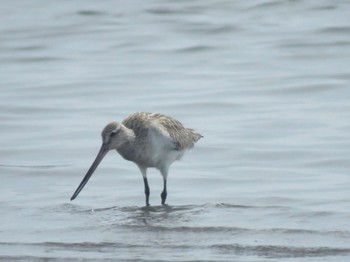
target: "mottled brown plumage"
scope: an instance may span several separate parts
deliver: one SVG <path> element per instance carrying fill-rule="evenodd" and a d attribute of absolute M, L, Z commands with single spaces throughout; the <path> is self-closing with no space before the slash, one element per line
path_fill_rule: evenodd
<path fill-rule="evenodd" d="M 185 128 L 179 121 L 171 117 L 156 113 L 139 112 L 133 114 L 129 116 L 123 120 L 122 124 L 128 128 L 132 129 L 135 133 L 136 137 L 144 137 L 149 130 L 152 129 L 156 130 L 159 129 L 163 129 L 163 131 L 167 132 L 174 143 L 175 149 L 180 150 L 189 149 L 193 147 L 194 145 L 202 136 L 194 130 L 189 128 Z"/>

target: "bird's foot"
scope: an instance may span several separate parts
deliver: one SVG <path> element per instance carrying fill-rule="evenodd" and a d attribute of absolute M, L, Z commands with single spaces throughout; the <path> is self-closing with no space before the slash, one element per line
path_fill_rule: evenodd
<path fill-rule="evenodd" d="M 164 205 L 165 205 L 165 201 L 167 196 L 167 192 L 165 191 L 164 190 L 161 194 L 161 200 L 162 198 L 161 204 Z"/>

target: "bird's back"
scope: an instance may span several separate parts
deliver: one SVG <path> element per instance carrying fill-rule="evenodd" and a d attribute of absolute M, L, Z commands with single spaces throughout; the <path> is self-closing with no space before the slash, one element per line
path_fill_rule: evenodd
<path fill-rule="evenodd" d="M 175 150 L 183 150 L 192 148 L 197 141 L 203 136 L 194 130 L 189 128 L 185 128 L 179 121 L 171 117 L 161 114 L 155 113 L 139 112 L 133 114 L 129 116 L 123 120 L 122 124 L 128 128 L 132 129 L 134 131 L 136 138 L 141 139 L 146 139 L 150 132 L 156 133 L 161 136 L 168 137 L 171 141 L 173 145 Z"/>

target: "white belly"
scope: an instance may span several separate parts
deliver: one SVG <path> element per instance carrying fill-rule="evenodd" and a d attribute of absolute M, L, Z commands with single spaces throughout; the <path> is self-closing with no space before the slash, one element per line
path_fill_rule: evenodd
<path fill-rule="evenodd" d="M 176 150 L 174 145 L 170 137 L 165 133 L 153 132 L 149 132 L 149 142 L 146 148 L 146 153 L 150 165 L 159 169 L 165 168 L 170 166 L 174 161 L 178 160 L 182 157 L 186 150 Z"/>

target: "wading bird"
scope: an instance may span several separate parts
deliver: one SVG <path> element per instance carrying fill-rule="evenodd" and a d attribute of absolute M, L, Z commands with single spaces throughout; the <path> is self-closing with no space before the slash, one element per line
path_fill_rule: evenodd
<path fill-rule="evenodd" d="M 193 147 L 195 143 L 203 136 L 191 128 L 186 128 L 178 121 L 171 117 L 155 113 L 138 112 L 129 116 L 120 123 L 116 122 L 109 123 L 102 131 L 102 145 L 98 154 L 82 181 L 71 198 L 71 200 L 74 200 L 87 183 L 93 173 L 109 150 L 115 149 L 124 159 L 134 162 L 138 167 L 143 177 L 144 185 L 144 191 L 146 199 L 146 205 L 149 205 L 149 200 L 150 190 L 147 178 L 147 168 L 153 167 L 159 170 L 163 178 L 163 190 L 161 194 L 161 202 L 164 206 L 167 195 L 167 180 L 169 167 L 175 161 L 180 159 L 187 150 Z"/>

